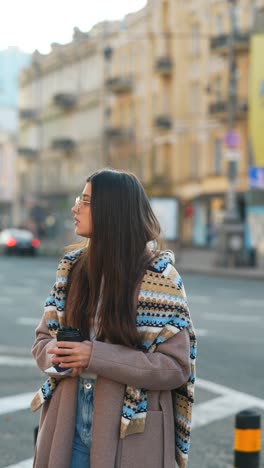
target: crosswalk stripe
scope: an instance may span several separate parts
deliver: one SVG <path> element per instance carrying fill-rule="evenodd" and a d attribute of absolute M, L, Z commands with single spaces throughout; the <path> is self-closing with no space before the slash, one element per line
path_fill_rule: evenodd
<path fill-rule="evenodd" d="M 264 410 L 264 400 L 219 384 L 202 379 L 197 379 L 197 387 L 208 391 L 218 395 L 217 397 L 194 406 L 193 417 L 193 429 L 199 428 L 208 424 L 231 416 L 242 410 L 252 407 L 258 407 Z M 33 392 L 9 397 L 0 398 L 0 415 L 21 410 L 29 409 L 30 402 L 35 394 Z M 12 465 L 10 465 L 4 468 L 32 468 L 33 458 L 31 458 Z"/>
<path fill-rule="evenodd" d="M 36 362 L 31 358 L 24 357 L 10 356 L 6 356 L 2 355 L 1 357 L 0 355 L 0 366 L 22 367 L 36 367 Z"/>
<path fill-rule="evenodd" d="M 197 296 L 191 295 L 193 296 L 189 296 L 188 300 L 190 303 L 203 304 L 207 304 L 211 303 L 211 298 L 208 296 Z"/>
<path fill-rule="evenodd" d="M 195 332 L 196 330 L 196 335 L 199 337 L 203 336 L 207 336 L 208 334 L 208 330 L 204 329 L 197 329 L 196 327 Z"/>
<path fill-rule="evenodd" d="M 30 350 L 29 347 L 19 347 L 12 345 L 0 345 L 0 353 L 8 353 L 16 355 L 20 355 L 23 354 L 28 355 L 30 354 Z"/>
<path fill-rule="evenodd" d="M 5 468 L 32 468 L 33 462 L 33 458 L 31 458 L 20 462 L 17 464 L 10 465 L 7 467 Z"/>
<path fill-rule="evenodd" d="M 36 327 L 39 323 L 40 322 L 39 318 L 27 317 L 21 317 L 16 320 L 16 324 L 23 325 Z"/>
<path fill-rule="evenodd" d="M 238 412 L 252 407 L 252 402 L 250 398 L 242 397 L 234 399 L 234 397 L 230 395 L 225 395 L 205 402 L 197 405 L 194 409 L 192 424 L 193 429 L 201 427 L 211 423 L 212 422 L 218 421 L 235 414 Z"/>
<path fill-rule="evenodd" d="M 29 409 L 31 400 L 32 400 L 35 394 L 36 393 L 25 393 L 23 394 L 15 395 L 7 397 L 4 397 L 0 398 L 0 415 L 6 414 L 22 410 Z"/>

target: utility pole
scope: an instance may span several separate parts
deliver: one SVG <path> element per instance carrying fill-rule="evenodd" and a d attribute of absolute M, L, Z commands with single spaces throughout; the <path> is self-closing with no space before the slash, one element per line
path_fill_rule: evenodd
<path fill-rule="evenodd" d="M 227 0 L 229 10 L 230 26 L 230 30 L 228 48 L 228 68 L 229 76 L 228 97 L 227 112 L 228 116 L 227 121 L 227 131 L 225 139 L 228 163 L 228 187 L 226 195 L 226 210 L 221 228 L 219 234 L 219 250 L 217 259 L 217 263 L 222 266 L 229 267 L 227 266 L 235 267 L 241 264 L 244 251 L 244 226 L 240 219 L 237 208 L 236 186 L 237 178 L 237 161 L 239 158 L 239 153 L 238 149 L 239 143 L 239 136 L 236 130 L 236 123 L 238 107 L 237 90 L 237 80 L 236 41 L 239 31 L 237 23 L 236 6 L 238 0 Z"/>
<path fill-rule="evenodd" d="M 226 139 L 226 144 L 233 149 L 237 142 L 235 127 L 236 122 L 237 104 L 237 69 L 235 45 L 236 35 L 238 31 L 237 29 L 236 12 L 236 0 L 228 0 L 229 6 L 230 30 L 229 41 L 228 60 L 229 78 L 228 101 L 228 105 L 227 109 L 228 113 L 228 131 Z M 228 176 L 228 188 L 226 202 L 226 220 L 231 222 L 237 220 L 236 191 L 237 167 L 237 159 L 229 159 Z"/>
<path fill-rule="evenodd" d="M 109 78 L 111 65 L 111 61 L 113 53 L 113 48 L 108 44 L 109 36 L 109 24 L 105 21 L 103 29 L 102 40 L 103 67 L 103 72 L 102 95 L 102 107 L 103 119 L 102 126 L 103 124 L 102 135 L 102 148 L 101 163 L 101 167 L 110 166 L 109 141 L 107 133 L 106 134 L 109 122 L 109 101 L 108 96 L 107 81 Z"/>

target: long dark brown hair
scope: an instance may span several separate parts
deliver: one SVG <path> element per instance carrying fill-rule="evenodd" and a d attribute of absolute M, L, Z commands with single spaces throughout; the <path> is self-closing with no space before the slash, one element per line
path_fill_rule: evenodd
<path fill-rule="evenodd" d="M 67 324 L 80 328 L 85 337 L 89 339 L 89 331 L 97 318 L 97 340 L 108 341 L 114 344 L 121 344 L 132 347 L 136 347 L 140 345 L 139 335 L 137 331 L 135 318 L 136 308 L 136 291 L 147 268 L 152 260 L 159 252 L 161 246 L 160 235 L 160 225 L 153 212 L 143 187 L 137 177 L 131 173 L 109 169 L 103 169 L 89 176 L 86 182 L 91 182 L 92 191 L 91 196 L 92 236 L 80 259 L 75 265 L 70 275 L 66 311 Z M 156 247 L 150 249 L 147 245 L 151 240 Z"/>

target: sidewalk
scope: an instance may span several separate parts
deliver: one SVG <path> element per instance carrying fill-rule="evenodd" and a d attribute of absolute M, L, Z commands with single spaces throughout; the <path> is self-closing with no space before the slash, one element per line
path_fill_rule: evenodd
<path fill-rule="evenodd" d="M 252 267 L 237 267 L 235 268 L 215 266 L 216 254 L 215 250 L 210 250 L 190 248 L 182 248 L 178 253 L 176 250 L 176 267 L 180 272 L 185 273 L 203 274 L 210 275 L 223 276 L 237 278 L 255 279 L 264 280 L 264 268 Z"/>

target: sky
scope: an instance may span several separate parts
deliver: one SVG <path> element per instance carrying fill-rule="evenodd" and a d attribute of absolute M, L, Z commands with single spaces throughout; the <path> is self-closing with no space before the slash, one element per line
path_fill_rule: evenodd
<path fill-rule="evenodd" d="M 146 0 L 7 0 L 0 0 L 0 50 L 6 49 L 9 46 L 17 46 L 22 50 L 29 53 L 37 49 L 42 53 L 49 53 L 51 42 L 65 43 L 70 42 L 72 38 L 73 28 L 76 26 L 83 31 L 87 31 L 95 24 L 99 21 L 121 19 L 126 14 L 138 10 L 146 5 Z"/>

